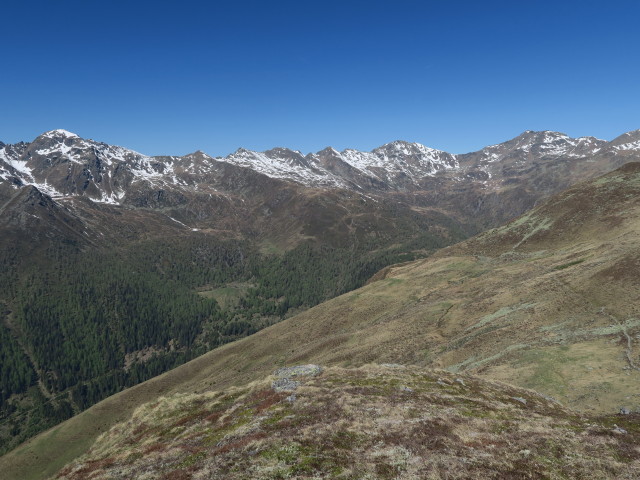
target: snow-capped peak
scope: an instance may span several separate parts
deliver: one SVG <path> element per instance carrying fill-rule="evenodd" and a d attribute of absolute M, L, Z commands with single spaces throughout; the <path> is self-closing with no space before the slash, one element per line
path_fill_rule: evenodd
<path fill-rule="evenodd" d="M 398 180 L 404 183 L 410 183 L 418 181 L 424 177 L 433 175 L 438 171 L 457 167 L 457 161 L 455 155 L 426 147 L 420 144 L 398 140 L 388 143 L 369 152 L 352 149 L 345 149 L 341 153 L 330 147 L 310 156 L 317 159 L 320 164 L 327 165 L 326 161 L 330 158 L 340 160 L 366 177 L 379 181 L 393 184 Z M 335 164 L 331 164 L 333 168 L 337 168 Z"/>
<path fill-rule="evenodd" d="M 542 137 L 540 143 L 551 143 L 560 140 L 565 140 L 569 138 L 566 134 L 559 132 L 547 131 L 543 131 L 542 133 Z"/>
<path fill-rule="evenodd" d="M 212 159 L 214 157 L 212 157 L 205 152 L 201 150 L 197 150 L 191 154 L 189 155 L 200 156 L 201 156 L 208 159 Z"/>
<path fill-rule="evenodd" d="M 610 142 L 610 146 L 616 151 L 631 150 L 640 150 L 640 130 L 635 130 L 623 134 L 616 138 Z"/>
<path fill-rule="evenodd" d="M 573 138 L 564 133 L 553 131 L 536 131 L 528 130 L 512 140 L 486 147 L 480 151 L 484 160 L 491 163 L 501 161 L 513 155 L 519 155 L 522 162 L 528 156 L 534 154 L 542 157 L 553 158 L 563 157 L 568 158 L 577 158 L 595 154 L 605 146 L 607 142 L 593 137 L 585 137 Z"/>
<path fill-rule="evenodd" d="M 316 164 L 312 158 L 303 156 L 298 152 L 284 148 L 277 147 L 264 152 L 258 152 L 241 148 L 229 156 L 219 159 L 224 162 L 248 168 L 274 178 L 289 179 L 310 186 L 342 185 L 342 181 L 334 175 Z"/>
<path fill-rule="evenodd" d="M 48 131 L 44 133 L 39 137 L 50 138 L 61 138 L 59 137 L 68 138 L 80 138 L 79 136 L 73 133 L 63 129 L 58 129 L 54 130 Z"/>
<path fill-rule="evenodd" d="M 384 152 L 387 154 L 392 154 L 405 156 L 410 155 L 424 155 L 434 157 L 438 157 L 442 155 L 451 155 L 446 152 L 428 147 L 419 143 L 413 143 L 401 140 L 397 140 L 383 145 L 373 150 L 372 153 Z"/>

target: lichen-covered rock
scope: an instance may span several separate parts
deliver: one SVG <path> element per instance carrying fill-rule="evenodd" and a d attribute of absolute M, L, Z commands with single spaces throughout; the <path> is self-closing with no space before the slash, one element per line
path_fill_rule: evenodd
<path fill-rule="evenodd" d="M 272 389 L 278 392 L 290 392 L 295 391 L 300 384 L 300 382 L 292 379 L 292 378 L 307 377 L 315 377 L 322 373 L 322 367 L 313 364 L 284 367 L 276 370 L 273 375 L 277 378 L 272 383 Z"/>
<path fill-rule="evenodd" d="M 393 363 L 384 363 L 380 364 L 381 367 L 390 368 L 405 368 L 405 366 L 401 364 Z"/>
<path fill-rule="evenodd" d="M 322 373 L 322 369 L 319 365 L 311 364 L 306 365 L 301 365 L 290 367 L 284 367 L 279 369 L 274 372 L 274 376 L 278 378 L 289 378 L 303 376 L 316 376 Z"/>
<path fill-rule="evenodd" d="M 295 391 L 300 384 L 300 382 L 292 380 L 289 378 L 280 378 L 282 379 L 277 379 L 272 382 L 271 386 L 274 391 L 279 392 L 290 392 Z"/>

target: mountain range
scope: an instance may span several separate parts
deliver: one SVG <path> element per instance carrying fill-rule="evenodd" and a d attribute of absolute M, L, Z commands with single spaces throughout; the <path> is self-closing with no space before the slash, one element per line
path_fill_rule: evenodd
<path fill-rule="evenodd" d="M 150 157 L 125 148 L 85 139 L 61 129 L 44 133 L 29 143 L 0 144 L 0 199 L 3 217 L 19 215 L 22 226 L 37 232 L 38 226 L 26 214 L 9 212 L 22 206 L 18 193 L 29 185 L 56 203 L 56 214 L 68 226 L 62 227 L 78 244 L 120 242 L 124 230 L 129 240 L 162 232 L 171 235 L 200 231 L 210 234 L 256 238 L 264 248 L 289 249 L 303 241 L 317 238 L 319 228 L 329 230 L 333 244 L 349 244 L 353 237 L 374 237 L 400 227 L 397 222 L 408 224 L 413 233 L 427 229 L 444 232 L 452 221 L 468 235 L 500 224 L 532 207 L 538 200 L 585 179 L 600 175 L 638 157 L 640 150 L 640 131 L 628 132 L 609 142 L 590 137 L 572 138 L 560 133 L 527 131 L 512 140 L 471 153 L 455 155 L 413 143 L 395 140 L 368 153 L 350 149 L 339 152 L 331 148 L 305 155 L 282 147 L 259 153 L 241 149 L 228 156 L 213 158 L 200 151 L 180 157 L 170 156 Z M 139 230 L 146 222 L 153 224 L 148 235 Z M 113 225 L 118 225 L 117 235 L 110 235 Z"/>
<path fill-rule="evenodd" d="M 414 191 L 430 185 L 428 180 L 434 177 L 444 177 L 458 180 L 477 179 L 492 189 L 497 183 L 508 184 L 518 173 L 539 168 L 541 163 L 551 164 L 561 158 L 563 162 L 589 158 L 590 163 L 622 164 L 627 155 L 640 150 L 640 131 L 625 133 L 610 142 L 591 137 L 571 138 L 564 134 L 550 131 L 539 132 L 527 131 L 512 140 L 471 153 L 457 155 L 404 141 L 394 141 L 368 152 L 349 149 L 340 152 L 330 147 L 315 153 L 306 154 L 285 148 L 275 148 L 261 153 L 241 148 L 228 156 L 214 158 L 200 151 L 180 157 L 170 156 L 149 157 L 127 149 L 81 138 L 65 130 L 53 130 L 37 137 L 33 142 L 8 145 L 0 143 L 0 177 L 17 187 L 31 184 L 53 197 L 85 196 L 101 203 L 136 205 L 141 200 L 132 193 L 135 183 L 142 183 L 148 188 L 169 188 L 179 190 L 208 183 L 215 186 L 221 172 L 230 166 L 244 167 L 273 178 L 291 181 L 309 187 L 342 188 L 362 192 L 387 191 Z"/>
<path fill-rule="evenodd" d="M 303 218 L 295 218 L 296 203 L 305 202 L 298 217 L 314 218 L 307 212 L 320 191 L 340 197 L 331 201 L 354 213 L 343 212 L 336 221 L 366 228 L 358 224 L 358 216 L 379 209 L 373 203 L 384 201 L 393 203 L 403 210 L 399 215 L 409 217 L 424 208 L 440 212 L 460 222 L 473 232 L 500 224 L 534 205 L 539 199 L 568 187 L 577 181 L 605 173 L 637 157 L 640 147 L 640 131 L 628 132 L 609 142 L 591 137 L 572 138 L 557 132 L 525 132 L 512 140 L 471 153 L 456 155 L 404 141 L 391 142 L 368 152 L 349 149 L 339 152 L 330 147 L 307 155 L 283 147 L 260 152 L 241 149 L 226 157 L 214 158 L 200 151 L 180 157 L 172 156 L 151 157 L 120 147 L 82 138 L 64 130 L 54 130 L 40 135 L 30 143 L 0 144 L 0 201 L 8 202 L 23 186 L 31 185 L 82 218 L 82 211 L 100 204 L 136 209 L 162 210 L 170 227 L 188 229 L 212 229 L 265 237 L 278 243 L 290 243 L 295 232 L 301 238 L 313 236 L 314 225 Z M 91 200 L 91 207 L 79 199 Z M 283 203 L 287 204 L 286 212 L 281 212 Z"/>

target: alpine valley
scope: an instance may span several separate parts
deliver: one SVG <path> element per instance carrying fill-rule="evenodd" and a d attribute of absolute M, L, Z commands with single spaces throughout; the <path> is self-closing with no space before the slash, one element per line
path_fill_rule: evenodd
<path fill-rule="evenodd" d="M 476 478 L 494 471 L 499 479 L 515 468 L 530 475 L 516 478 L 566 478 L 576 472 L 635 479 L 640 471 L 640 431 L 633 414 L 618 418 L 614 412 L 638 408 L 638 253 L 640 129 L 610 141 L 530 130 L 511 140 L 468 154 L 453 154 L 398 140 L 368 152 L 327 149 L 305 155 L 282 147 L 259 153 L 243 149 L 216 159 L 200 151 L 180 157 L 151 157 L 54 129 L 28 143 L 0 144 L 0 451 L 0 470 L 15 478 L 275 478 Z M 291 395 L 272 390 L 264 379 L 278 367 L 311 362 L 323 365 L 327 370 L 307 380 Z M 436 441 L 439 463 L 425 464 L 412 439 L 426 432 Z M 383 427 L 355 406 L 363 402 L 392 423 L 414 424 L 412 432 Z M 574 471 L 558 460 L 572 454 Z M 337 404 L 345 411 L 343 416 L 329 416 Z M 561 451 L 539 439 L 552 438 Z M 441 421 L 417 425 L 440 414 Z"/>

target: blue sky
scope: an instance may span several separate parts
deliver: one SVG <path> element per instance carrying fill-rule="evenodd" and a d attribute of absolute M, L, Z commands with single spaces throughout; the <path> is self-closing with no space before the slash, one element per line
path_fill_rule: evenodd
<path fill-rule="evenodd" d="M 560 130 L 573 136 L 590 135 L 608 139 L 640 126 L 640 1 L 529 1 L 270 1 L 200 2 L 188 1 L 14 1 L 4 2 L 0 30 L 0 141 L 29 141 L 43 131 L 64 127 L 82 136 L 132 148 L 147 154 L 183 154 L 200 149 L 214 155 L 225 155 L 240 147 L 262 150 L 281 145 L 307 152 L 330 146 L 368 150 L 395 139 L 414 141 L 455 153 L 469 152 L 513 137 L 525 130 Z"/>

